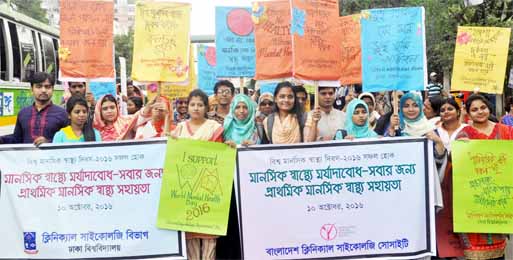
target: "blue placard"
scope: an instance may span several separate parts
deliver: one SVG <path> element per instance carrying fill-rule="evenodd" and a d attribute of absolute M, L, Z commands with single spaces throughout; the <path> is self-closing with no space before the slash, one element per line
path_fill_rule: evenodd
<path fill-rule="evenodd" d="M 216 71 L 216 77 L 253 77 L 255 73 L 255 54 L 254 31 L 254 26 L 251 17 L 251 8 L 229 7 L 216 7 Z"/>
<path fill-rule="evenodd" d="M 208 46 L 200 44 L 197 49 L 198 65 L 198 87 L 202 90 L 208 95 L 214 94 L 214 86 L 217 80 L 216 77 L 216 47 Z"/>
<path fill-rule="evenodd" d="M 277 86 L 278 82 L 272 82 L 268 83 L 263 83 L 259 84 L 260 94 L 266 93 L 270 93 L 274 95 L 274 92 Z"/>
<path fill-rule="evenodd" d="M 90 89 L 94 96 L 95 100 L 99 100 L 102 96 L 109 94 L 116 96 L 116 87 L 115 82 L 90 82 L 89 85 Z"/>
<path fill-rule="evenodd" d="M 391 90 L 423 90 L 427 80 L 427 75 L 425 49 L 425 34 L 424 11 L 424 7 L 375 9 L 362 11 L 361 30 L 362 68 L 363 90 L 367 92 L 373 92 Z"/>

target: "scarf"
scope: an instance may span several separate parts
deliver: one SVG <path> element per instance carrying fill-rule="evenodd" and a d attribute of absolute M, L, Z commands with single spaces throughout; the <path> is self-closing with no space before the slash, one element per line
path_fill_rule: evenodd
<path fill-rule="evenodd" d="M 363 101 L 359 99 L 353 99 L 348 105 L 346 116 L 346 130 L 348 134 L 357 138 L 361 138 L 376 137 L 377 135 L 369 126 L 369 116 L 367 104 Z M 363 106 L 367 112 L 367 119 L 363 126 L 358 126 L 353 122 L 352 117 L 357 107 L 358 106 Z"/>
<path fill-rule="evenodd" d="M 373 94 L 369 92 L 364 92 L 358 96 L 358 99 L 363 100 L 364 97 L 368 97 L 372 99 L 374 105 L 373 109 L 373 113 L 370 113 L 369 110 L 367 110 L 369 114 L 369 124 L 372 130 L 373 129 L 374 129 L 376 125 L 378 119 L 376 116 L 376 102 L 375 98 Z"/>
<path fill-rule="evenodd" d="M 420 96 L 414 93 L 408 93 L 402 96 L 400 101 L 399 112 L 399 116 L 401 128 L 402 135 L 418 137 L 424 136 L 427 133 L 435 129 L 434 124 L 430 122 L 425 116 L 423 112 L 423 103 Z M 403 107 L 408 99 L 413 100 L 417 104 L 420 111 L 417 117 L 413 119 L 409 119 L 404 116 L 403 111 Z"/>
<path fill-rule="evenodd" d="M 239 94 L 234 97 L 230 106 L 230 110 L 224 121 L 224 140 L 231 140 L 240 145 L 244 140 L 251 140 L 253 137 L 256 128 L 255 123 L 256 105 L 247 95 Z M 236 108 L 239 103 L 244 103 L 248 108 L 248 116 L 244 120 L 240 120 L 236 118 L 235 112 Z"/>
<path fill-rule="evenodd" d="M 93 127 L 97 129 L 100 133 L 103 141 L 124 140 L 130 130 L 134 127 L 137 120 L 137 116 L 122 116 L 119 105 L 116 103 L 118 111 L 117 117 L 112 125 L 107 126 L 102 118 L 101 114 L 102 108 L 102 102 L 106 95 L 100 98 L 97 102 L 95 106 L 95 114 L 93 122 Z"/>

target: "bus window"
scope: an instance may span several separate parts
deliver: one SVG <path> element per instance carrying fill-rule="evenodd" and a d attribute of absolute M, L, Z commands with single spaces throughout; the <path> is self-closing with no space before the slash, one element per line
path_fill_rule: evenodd
<path fill-rule="evenodd" d="M 9 22 L 9 28 L 11 40 L 12 49 L 13 71 L 13 81 L 20 81 L 21 77 L 21 65 L 20 50 L 17 31 L 16 29 L 16 25 L 11 22 Z"/>
<path fill-rule="evenodd" d="M 32 33 L 30 29 L 26 27 L 21 25 L 17 25 L 17 29 L 21 52 L 22 68 L 21 73 L 22 81 L 25 82 L 29 81 L 30 77 L 36 72 L 36 60 L 34 39 Z"/>
<path fill-rule="evenodd" d="M 45 35 L 41 35 L 43 54 L 44 52 L 44 66 L 43 70 L 48 73 L 54 75 L 55 79 L 57 75 L 56 72 L 57 72 L 56 63 L 55 51 L 52 39 L 49 36 Z"/>
<path fill-rule="evenodd" d="M 5 40 L 6 38 L 5 36 L 4 23 L 3 19 L 0 19 L 0 79 L 6 81 L 8 77 L 7 69 L 6 44 Z"/>

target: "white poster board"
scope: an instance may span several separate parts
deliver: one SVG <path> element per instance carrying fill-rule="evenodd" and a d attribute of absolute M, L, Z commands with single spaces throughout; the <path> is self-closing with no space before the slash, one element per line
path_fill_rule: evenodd
<path fill-rule="evenodd" d="M 144 258 L 186 259 L 185 241 L 183 232 L 156 229 L 157 212 L 161 187 L 162 168 L 164 163 L 166 144 L 165 139 L 156 141 L 46 145 L 38 149 L 31 145 L 0 146 L 0 213 L 0 259 L 72 259 L 107 258 L 111 259 Z"/>
<path fill-rule="evenodd" d="M 412 259 L 435 254 L 433 163 L 432 144 L 425 139 L 396 138 L 375 140 L 288 145 L 255 146 L 238 150 L 237 181 L 242 250 L 244 259 L 373 259 Z"/>

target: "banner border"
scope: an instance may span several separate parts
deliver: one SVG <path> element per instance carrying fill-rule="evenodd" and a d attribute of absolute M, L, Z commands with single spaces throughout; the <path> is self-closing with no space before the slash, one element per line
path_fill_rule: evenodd
<path fill-rule="evenodd" d="M 86 148 L 93 147 L 103 147 L 116 146 L 137 145 L 160 144 L 167 144 L 167 138 L 160 138 L 146 141 L 132 141 L 134 140 L 126 141 L 100 142 L 80 143 L 50 144 L 37 147 L 31 144 L 14 145 L 10 145 L 6 147 L 1 147 L 4 145 L 0 145 L 0 152 L 5 151 L 44 150 L 67 149 L 77 147 L 82 147 Z M 93 259 L 98 260 L 105 260 L 112 259 L 116 260 L 127 259 L 150 259 L 166 257 L 173 257 L 185 259 L 184 241 L 182 239 L 184 232 L 176 230 L 178 238 L 178 253 L 170 254 L 149 255 L 133 256 L 100 257 L 80 258 L 59 258 L 59 260 L 89 260 Z M 2 258 L 0 255 L 0 259 L 24 260 L 28 259 L 43 260 L 57 260 L 53 258 Z M 0 195 L 1 197 L 2 177 L 2 172 L 0 168 Z"/>
<path fill-rule="evenodd" d="M 391 139 L 384 139 L 374 140 L 368 139 L 356 142 L 352 141 L 341 141 L 326 143 L 316 142 L 309 144 L 304 143 L 291 145 L 268 145 L 240 148 L 237 149 L 236 164 L 237 190 L 236 190 L 238 198 L 238 217 L 240 232 L 239 231 L 240 240 L 241 259 L 245 259 L 244 248 L 242 213 L 241 188 L 240 185 L 239 152 L 256 151 L 294 149 L 298 149 L 341 146 L 340 147 L 366 144 L 367 145 L 377 144 L 388 143 L 392 144 L 397 143 L 422 143 L 424 152 L 424 165 L 425 197 L 426 207 L 425 211 L 426 217 L 426 249 L 415 252 L 407 253 L 381 254 L 343 256 L 306 258 L 300 258 L 304 260 L 347 259 L 378 258 L 415 256 L 432 252 L 431 235 L 436 230 L 431 230 L 431 221 L 430 210 L 433 205 L 430 205 L 429 187 L 430 185 L 429 175 L 428 139 L 424 138 L 411 138 Z"/>

